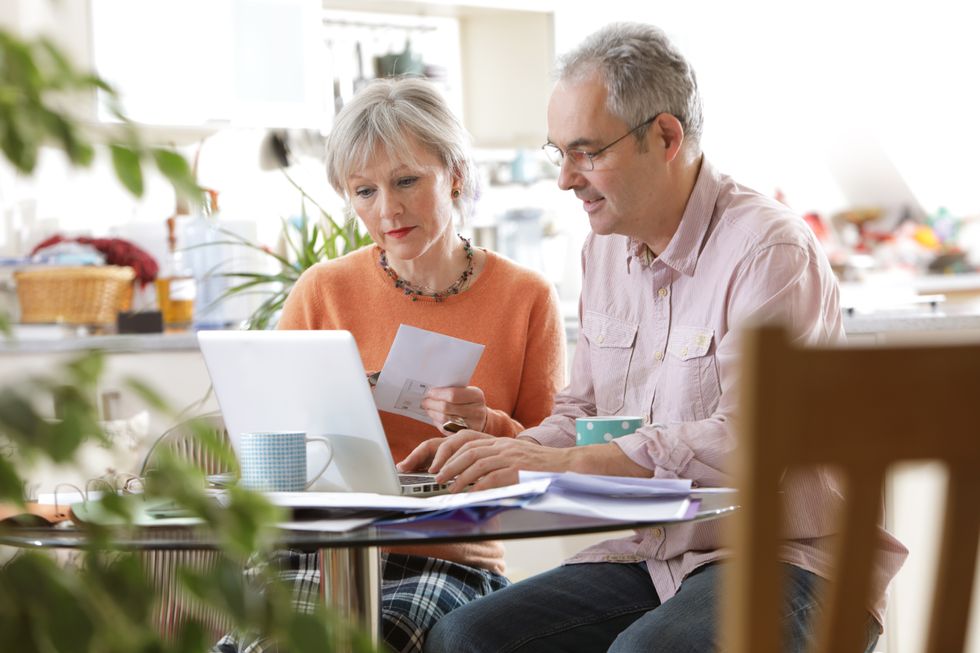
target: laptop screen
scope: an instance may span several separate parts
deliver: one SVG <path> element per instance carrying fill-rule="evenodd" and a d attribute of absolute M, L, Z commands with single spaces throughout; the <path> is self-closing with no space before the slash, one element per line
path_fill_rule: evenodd
<path fill-rule="evenodd" d="M 310 489 L 316 491 L 358 491 L 397 494 L 401 491 L 391 454 L 353 336 L 347 331 L 304 330 L 300 331 L 199 331 L 198 340 L 233 447 L 237 449 L 241 434 L 246 432 L 296 430 L 327 437 L 333 446 L 333 461 L 325 474 Z M 308 450 L 309 477 L 323 465 L 321 447 L 310 446 Z"/>

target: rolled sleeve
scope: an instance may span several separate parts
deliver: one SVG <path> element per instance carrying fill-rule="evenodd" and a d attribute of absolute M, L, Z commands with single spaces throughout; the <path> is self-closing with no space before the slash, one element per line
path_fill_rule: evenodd
<path fill-rule="evenodd" d="M 645 427 L 633 434 L 617 438 L 614 442 L 632 461 L 654 472 L 654 476 L 665 476 L 660 470 L 666 471 L 670 476 L 681 477 L 695 455 L 694 451 L 670 432 L 668 427 Z"/>

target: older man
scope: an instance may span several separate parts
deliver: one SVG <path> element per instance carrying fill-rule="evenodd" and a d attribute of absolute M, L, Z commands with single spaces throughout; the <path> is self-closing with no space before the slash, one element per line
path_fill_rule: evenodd
<path fill-rule="evenodd" d="M 843 338 L 837 286 L 826 258 L 804 222 L 782 205 L 723 176 L 703 157 L 699 144 L 702 126 L 701 103 L 693 69 L 658 28 L 636 24 L 616 24 L 600 30 L 562 60 L 548 111 L 549 141 L 544 150 L 561 170 L 557 184 L 579 197 L 593 229 L 583 248 L 583 284 L 580 305 L 581 331 L 569 386 L 557 396 L 553 415 L 513 440 L 465 430 L 448 439 L 425 442 L 401 464 L 404 469 L 431 468 L 444 480 L 455 477 L 457 487 L 487 487 L 514 482 L 520 469 L 692 479 L 697 486 L 729 485 L 728 458 L 736 444 L 733 424 L 739 325 L 759 321 L 780 321 L 802 343 L 827 343 Z M 580 553 L 563 566 L 473 602 L 443 618 L 430 633 L 426 651 L 706 651 L 715 649 L 719 565 L 725 558 L 717 523 L 706 522 L 640 531 L 626 539 L 605 542 Z M 780 553 L 788 571 L 784 628 L 792 651 L 804 649 L 834 534 L 831 515 L 841 495 L 832 476 L 816 471 L 793 474 L 783 484 L 789 505 L 788 538 Z M 601 445 L 575 447 L 575 417 L 618 414 L 645 415 L 649 423 L 635 433 Z M 885 589 L 907 552 L 882 529 L 874 601 L 868 608 L 867 647 L 872 649 L 880 631 Z"/>

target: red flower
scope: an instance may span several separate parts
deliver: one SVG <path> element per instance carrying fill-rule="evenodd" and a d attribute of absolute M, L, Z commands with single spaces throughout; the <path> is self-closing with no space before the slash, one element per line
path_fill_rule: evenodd
<path fill-rule="evenodd" d="M 159 267 L 154 257 L 130 241 L 117 238 L 91 238 L 87 237 L 67 238 L 60 235 L 55 235 L 38 244 L 31 252 L 32 256 L 46 248 L 62 242 L 76 242 L 94 247 L 106 258 L 106 264 L 132 267 L 142 287 L 156 279 L 159 271 Z"/>

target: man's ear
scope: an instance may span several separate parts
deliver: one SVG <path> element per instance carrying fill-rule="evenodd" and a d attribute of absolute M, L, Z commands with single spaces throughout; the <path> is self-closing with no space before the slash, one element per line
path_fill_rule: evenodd
<path fill-rule="evenodd" d="M 683 125 L 676 117 L 668 113 L 661 113 L 654 122 L 651 127 L 654 131 L 654 137 L 658 139 L 659 145 L 663 148 L 666 162 L 672 162 L 682 149 L 685 137 Z"/>

